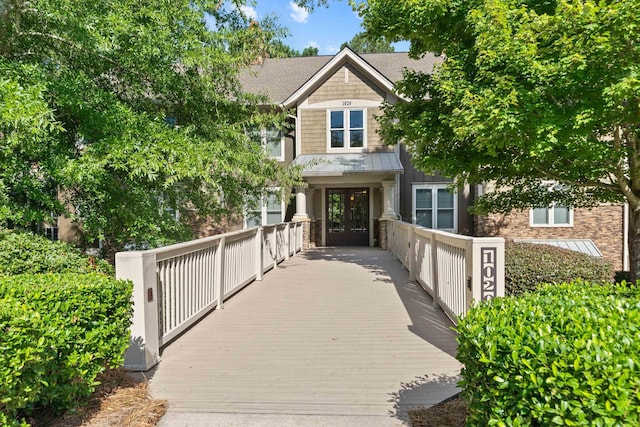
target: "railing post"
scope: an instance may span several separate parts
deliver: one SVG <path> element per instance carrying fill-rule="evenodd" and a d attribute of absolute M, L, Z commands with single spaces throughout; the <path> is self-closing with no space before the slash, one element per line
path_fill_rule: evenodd
<path fill-rule="evenodd" d="M 439 307 L 439 303 L 440 295 L 439 286 L 438 279 L 439 281 L 438 272 L 438 257 L 437 255 L 438 245 L 436 237 L 436 233 L 431 232 L 431 262 L 432 266 L 431 271 L 431 278 L 433 285 L 433 307 L 435 308 Z"/>
<path fill-rule="evenodd" d="M 224 262 L 226 247 L 226 239 L 223 235 L 219 242 L 218 251 L 216 252 L 215 265 L 216 272 L 215 277 L 215 289 L 217 294 L 218 300 L 217 309 L 224 309 L 224 277 L 225 273 L 224 268 L 225 262 Z"/>
<path fill-rule="evenodd" d="M 408 259 L 409 281 L 416 281 L 416 267 L 415 269 L 417 252 L 415 249 L 415 242 L 416 242 L 414 226 L 410 224 L 408 231 Z"/>
<path fill-rule="evenodd" d="M 148 371 L 160 361 L 159 338 L 158 289 L 156 269 L 156 255 L 152 252 L 135 251 L 137 252 L 122 252 L 116 254 L 116 278 L 129 280 L 133 282 L 133 291 L 132 295 L 133 309 L 130 344 L 125 353 L 125 361 L 124 365 L 126 369 L 136 371 Z"/>
<path fill-rule="evenodd" d="M 505 259 L 504 239 L 500 238 L 475 238 L 467 244 L 467 269 L 469 276 L 467 279 L 467 300 L 465 306 L 468 311 L 473 301 L 486 301 L 505 294 L 505 281 L 504 277 Z"/>
<path fill-rule="evenodd" d="M 273 261 L 273 269 L 277 268 L 278 260 L 278 247 L 277 230 L 277 226 L 273 226 L 273 242 L 272 240 L 273 247 L 272 245 L 273 253 L 272 251 L 273 257 L 272 255 Z"/>
<path fill-rule="evenodd" d="M 260 282 L 263 278 L 263 228 L 259 227 L 256 231 L 255 239 L 256 269 L 256 280 Z"/>
<path fill-rule="evenodd" d="M 300 251 L 304 250 L 304 223 L 298 223 L 297 226 L 297 234 L 298 244 L 297 242 Z M 310 228 L 312 224 L 313 223 L 308 222 Z"/>
<path fill-rule="evenodd" d="M 290 227 L 289 223 L 286 223 L 285 228 L 284 234 L 285 240 L 285 248 L 286 246 L 285 255 L 285 261 L 288 261 L 290 258 Z"/>

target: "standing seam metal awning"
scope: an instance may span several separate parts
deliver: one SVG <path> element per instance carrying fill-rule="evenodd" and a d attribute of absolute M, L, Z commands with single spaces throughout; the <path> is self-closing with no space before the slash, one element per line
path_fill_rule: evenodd
<path fill-rule="evenodd" d="M 602 257 L 602 254 L 593 241 L 588 239 L 514 239 L 514 242 L 530 243 L 535 244 L 544 244 L 563 248 L 579 252 L 598 257 Z"/>
<path fill-rule="evenodd" d="M 356 153 L 336 154 L 332 153 L 326 154 L 305 154 L 297 156 L 293 164 L 303 166 L 302 177 L 326 176 L 338 176 L 356 174 L 392 173 L 396 174 L 405 172 L 397 155 L 393 152 L 385 152 L 383 153 Z"/>

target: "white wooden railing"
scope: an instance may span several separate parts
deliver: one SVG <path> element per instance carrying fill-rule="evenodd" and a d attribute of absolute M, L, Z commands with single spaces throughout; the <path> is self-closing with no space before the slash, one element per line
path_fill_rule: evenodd
<path fill-rule="evenodd" d="M 504 295 L 504 239 L 493 237 L 471 237 L 426 228 L 391 219 L 387 224 L 387 247 L 402 263 L 409 272 L 410 280 L 416 280 L 433 298 L 435 304 L 439 305 L 455 324 L 458 318 L 466 313 L 473 301 L 481 301 Z"/>
<path fill-rule="evenodd" d="M 222 308 L 225 300 L 255 280 L 261 280 L 264 274 L 302 249 L 303 235 L 303 223 L 284 223 L 223 234 L 151 250 L 116 253 L 116 278 L 131 280 L 134 284 L 133 295 L 134 308 L 131 344 L 125 355 L 125 368 L 133 370 L 148 370 L 159 361 L 161 347 L 182 333 L 215 308 Z"/>

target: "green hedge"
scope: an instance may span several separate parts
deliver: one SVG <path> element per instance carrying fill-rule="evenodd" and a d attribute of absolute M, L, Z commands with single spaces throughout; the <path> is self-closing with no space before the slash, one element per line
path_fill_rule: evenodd
<path fill-rule="evenodd" d="M 542 426 L 565 425 L 596 426 L 640 426 L 640 288 L 608 285 L 591 285 L 581 280 L 574 283 L 544 286 L 537 292 L 514 298 L 498 298 L 488 303 L 475 306 L 458 324 L 458 360 L 464 364 L 461 385 L 470 410 L 469 425 L 519 426 L 524 425 Z"/>
<path fill-rule="evenodd" d="M 131 286 L 129 282 L 119 281 L 101 274 L 54 274 L 20 275 L 0 277 L 0 425 L 4 416 L 10 420 L 29 415 L 41 408 L 58 411 L 71 407 L 77 400 L 90 394 L 94 389 L 96 376 L 107 367 L 116 367 L 122 365 L 124 351 L 128 345 L 132 310 L 131 301 Z"/>
<path fill-rule="evenodd" d="M 540 284 L 570 282 L 577 279 L 582 279 L 594 283 L 609 283 L 613 280 L 612 266 L 600 258 L 570 250 L 542 244 L 518 243 L 508 242 L 505 246 L 505 295 L 519 295 L 525 292 L 537 289 Z"/>
<path fill-rule="evenodd" d="M 53 242 L 41 236 L 24 232 L 14 232 L 2 231 L 0 235 L 0 275 L 10 275 L 32 273 L 82 273 L 99 272 L 113 276 L 115 271 L 110 264 L 103 260 L 87 256 L 73 247 L 63 242 Z"/>

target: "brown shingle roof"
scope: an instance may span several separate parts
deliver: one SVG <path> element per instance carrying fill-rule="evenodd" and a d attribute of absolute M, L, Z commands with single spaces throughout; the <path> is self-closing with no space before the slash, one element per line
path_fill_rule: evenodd
<path fill-rule="evenodd" d="M 240 78 L 243 88 L 247 92 L 266 95 L 271 102 L 279 104 L 285 100 L 310 79 L 335 56 L 314 56 L 312 57 L 277 58 L 268 58 L 260 65 L 254 65 L 242 72 Z M 404 52 L 360 54 L 361 58 L 392 82 L 399 80 L 402 76 L 402 69 L 407 68 L 430 73 L 435 63 L 441 62 L 441 58 L 432 55 L 428 55 L 419 60 L 413 60 Z"/>

